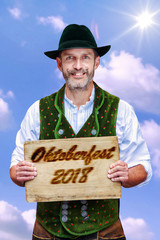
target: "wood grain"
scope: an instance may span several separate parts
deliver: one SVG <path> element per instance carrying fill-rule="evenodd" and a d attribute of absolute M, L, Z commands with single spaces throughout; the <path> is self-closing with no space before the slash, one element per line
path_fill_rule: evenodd
<path fill-rule="evenodd" d="M 119 150 L 117 137 L 93 137 L 91 138 L 58 139 L 49 140 L 29 141 L 24 144 L 25 161 L 34 162 L 34 164 L 37 169 L 37 176 L 34 180 L 26 182 L 25 186 L 26 192 L 26 198 L 28 202 L 36 202 L 59 201 L 69 200 L 96 199 L 106 199 L 121 198 L 121 183 L 113 182 L 107 177 L 107 173 L 111 164 L 119 159 Z"/>

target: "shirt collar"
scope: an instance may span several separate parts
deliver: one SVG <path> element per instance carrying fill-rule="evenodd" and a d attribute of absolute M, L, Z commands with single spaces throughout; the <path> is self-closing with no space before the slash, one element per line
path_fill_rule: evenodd
<path fill-rule="evenodd" d="M 87 104 L 81 105 L 79 109 L 87 109 L 88 108 L 93 104 L 95 95 L 95 87 L 93 84 L 92 94 L 91 92 L 90 100 L 85 103 Z M 69 99 L 66 95 L 66 91 L 65 89 L 64 101 L 68 104 L 69 104 L 71 108 L 76 109 L 77 107 L 77 106 L 73 104 L 72 100 Z"/>

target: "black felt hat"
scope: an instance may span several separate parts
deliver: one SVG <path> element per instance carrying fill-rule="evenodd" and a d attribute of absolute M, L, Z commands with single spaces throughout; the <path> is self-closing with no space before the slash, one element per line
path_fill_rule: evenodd
<path fill-rule="evenodd" d="M 59 43 L 59 45 L 58 50 L 48 51 L 44 53 L 47 56 L 53 59 L 57 59 L 55 58 L 58 57 L 60 52 L 64 50 L 76 48 L 90 48 L 96 50 L 96 51 L 100 57 L 106 54 L 109 50 L 111 46 L 110 45 L 99 47 L 98 48 L 95 40 L 94 37 L 89 29 L 85 26 L 84 25 L 70 24 L 63 30 Z"/>

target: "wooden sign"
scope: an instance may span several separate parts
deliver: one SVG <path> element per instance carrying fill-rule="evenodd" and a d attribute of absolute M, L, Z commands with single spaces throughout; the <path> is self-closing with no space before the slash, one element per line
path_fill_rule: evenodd
<path fill-rule="evenodd" d="M 107 177 L 109 168 L 111 164 L 119 159 L 119 150 L 117 137 L 93 137 L 91 138 L 56 139 L 50 140 L 29 141 L 24 144 L 25 161 L 33 162 L 37 170 L 37 175 L 33 180 L 26 182 L 25 189 L 26 187 L 26 197 L 28 202 L 36 202 L 59 201 L 71 200 L 96 199 L 106 199 L 121 198 L 121 185 L 117 182 L 113 182 Z"/>

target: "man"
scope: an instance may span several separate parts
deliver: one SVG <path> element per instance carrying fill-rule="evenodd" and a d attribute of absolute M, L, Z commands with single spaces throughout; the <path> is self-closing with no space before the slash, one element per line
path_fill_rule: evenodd
<path fill-rule="evenodd" d="M 152 172 L 150 164 L 150 157 L 144 140 L 142 137 L 138 122 L 134 112 L 131 106 L 125 102 L 103 90 L 93 82 L 94 73 L 100 63 L 100 57 L 109 52 L 110 46 L 98 47 L 92 34 L 86 26 L 81 25 L 71 24 L 65 28 L 60 39 L 58 50 L 54 51 L 44 52 L 49 58 L 56 59 L 58 68 L 62 72 L 66 83 L 59 91 L 36 102 L 30 107 L 22 123 L 21 128 L 17 135 L 16 147 L 13 153 L 12 158 L 10 173 L 12 179 L 18 186 L 24 186 L 26 181 L 34 179 L 37 175 L 37 171 L 33 164 L 23 161 L 23 145 L 25 140 L 32 140 L 61 138 L 108 136 L 118 135 L 120 154 L 120 160 L 110 166 L 108 173 L 108 177 L 113 181 L 121 182 L 121 185 L 126 188 L 135 186 L 143 182 L 146 183 L 150 180 Z M 80 240 L 107 239 L 115 239 L 124 240 L 125 238 L 119 217 L 119 200 L 108 199 L 110 200 L 90 201 L 80 201 L 41 203 L 37 203 L 37 212 L 33 235 L 33 240 L 42 239 L 76 239 Z"/>

